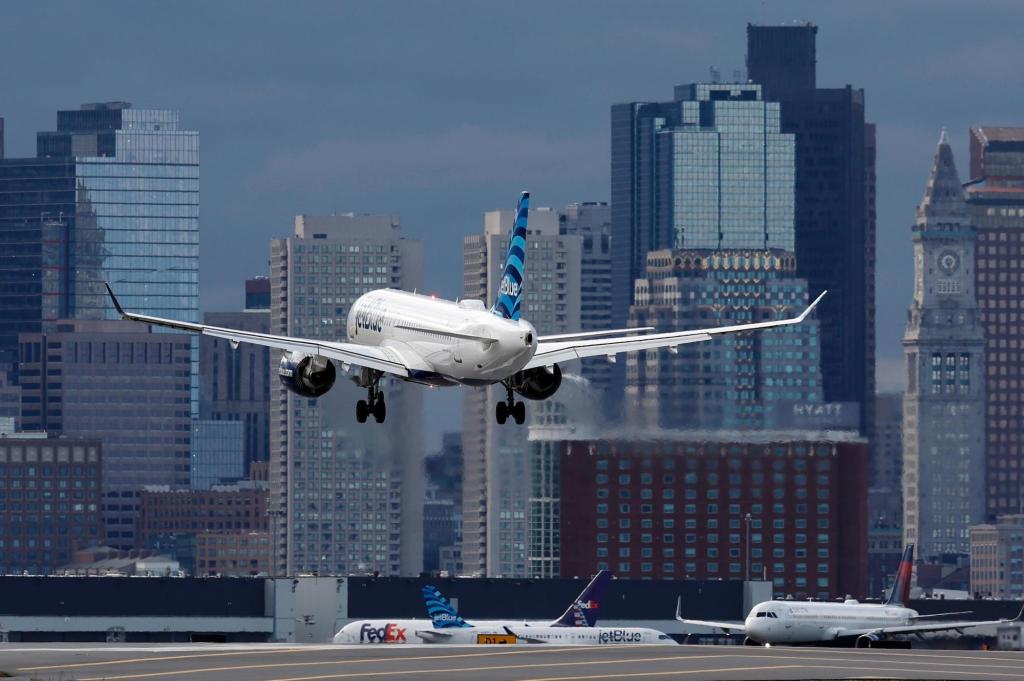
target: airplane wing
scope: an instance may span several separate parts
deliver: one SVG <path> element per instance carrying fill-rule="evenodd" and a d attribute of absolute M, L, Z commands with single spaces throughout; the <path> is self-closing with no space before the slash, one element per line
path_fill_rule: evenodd
<path fill-rule="evenodd" d="M 539 336 L 538 343 L 561 341 L 578 340 L 605 336 L 633 334 L 655 330 L 655 327 L 646 326 L 648 327 L 635 327 L 584 332 Z"/>
<path fill-rule="evenodd" d="M 734 632 L 738 632 L 745 633 L 745 625 L 743 624 L 701 620 L 696 620 L 683 618 L 681 612 L 682 600 L 680 595 L 677 602 L 676 620 L 684 624 L 702 626 L 712 628 L 722 629 L 727 634 Z"/>
<path fill-rule="evenodd" d="M 394 350 L 384 347 L 373 347 L 354 344 L 273 335 L 160 318 L 124 311 L 109 285 L 105 284 L 113 304 L 119 315 L 124 319 L 225 339 L 233 343 L 249 343 L 289 351 L 295 351 L 313 355 L 321 355 L 344 364 L 351 364 L 381 371 L 401 377 L 409 377 L 410 368 L 404 359 Z"/>
<path fill-rule="evenodd" d="M 430 629 L 426 629 L 424 630 L 417 630 L 414 632 L 416 636 L 428 643 L 440 643 L 447 642 L 452 637 L 452 633 Z"/>
<path fill-rule="evenodd" d="M 710 340 L 716 336 L 798 324 L 802 323 L 828 291 L 823 291 L 801 314 L 793 318 L 721 327 L 633 336 L 624 335 L 605 338 L 578 338 L 567 340 L 551 340 L 539 339 L 537 351 L 524 369 L 548 366 L 559 362 L 604 355 L 611 360 L 619 353 L 667 347 L 674 350 L 678 345 Z"/>
<path fill-rule="evenodd" d="M 532 644 L 540 644 L 547 643 L 547 641 L 542 639 L 523 634 L 519 631 L 515 630 L 508 626 L 503 626 L 505 632 L 509 635 L 515 636 L 520 641 Z"/>
<path fill-rule="evenodd" d="M 1016 618 L 982 621 L 947 621 L 923 624 L 900 625 L 896 626 L 858 629 L 844 629 L 839 633 L 839 637 L 858 636 L 866 634 L 876 634 L 880 635 L 925 633 L 929 632 L 962 630 L 976 627 L 998 625 L 1024 621 L 1024 604 Z M 956 613 L 941 613 L 945 614 L 958 614 Z"/>

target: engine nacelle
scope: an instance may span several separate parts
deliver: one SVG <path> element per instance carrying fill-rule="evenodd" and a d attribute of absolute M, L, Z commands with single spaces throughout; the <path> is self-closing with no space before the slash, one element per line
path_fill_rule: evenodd
<path fill-rule="evenodd" d="M 328 392 L 336 380 L 336 369 L 330 360 L 325 357 L 317 355 L 307 355 L 297 352 L 293 352 L 282 355 L 278 372 L 280 381 L 289 391 L 304 397 L 319 397 Z"/>
<path fill-rule="evenodd" d="M 524 398 L 534 400 L 543 400 L 553 396 L 560 386 L 562 378 L 562 374 L 558 365 L 554 365 L 550 371 L 545 367 L 539 367 L 518 372 L 512 376 L 510 380 L 513 390 Z"/>
<path fill-rule="evenodd" d="M 876 634 L 865 634 L 858 636 L 855 642 L 855 648 L 870 648 L 875 647 L 875 644 L 881 640 L 880 636 Z"/>

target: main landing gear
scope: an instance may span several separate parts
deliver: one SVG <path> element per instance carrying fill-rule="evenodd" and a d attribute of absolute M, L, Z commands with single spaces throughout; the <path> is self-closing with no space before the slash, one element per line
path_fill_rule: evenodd
<path fill-rule="evenodd" d="M 514 395 L 513 389 L 506 384 L 507 396 L 506 400 L 496 403 L 495 416 L 498 424 L 505 424 L 507 420 L 510 416 L 514 419 L 515 423 L 521 425 L 525 422 L 526 415 L 524 402 L 516 401 Z"/>
<path fill-rule="evenodd" d="M 371 414 L 377 423 L 384 423 L 386 416 L 386 405 L 383 392 L 379 389 L 379 382 L 383 372 L 375 372 L 375 374 L 368 382 L 366 386 L 368 392 L 368 396 L 366 400 L 359 400 L 356 405 L 356 418 L 359 423 L 365 423 Z"/>

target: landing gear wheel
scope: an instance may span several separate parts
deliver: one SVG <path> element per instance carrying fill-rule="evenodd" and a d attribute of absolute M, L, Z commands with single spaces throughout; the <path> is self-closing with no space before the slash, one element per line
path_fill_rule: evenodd
<path fill-rule="evenodd" d="M 357 422 L 361 423 L 365 423 L 369 414 L 369 406 L 365 400 L 359 400 L 356 405 L 356 414 Z"/>
<path fill-rule="evenodd" d="M 496 420 L 498 424 L 505 424 L 508 418 L 509 414 L 508 407 L 505 402 L 498 402 L 496 405 L 495 414 Z"/>
<path fill-rule="evenodd" d="M 381 393 L 378 397 L 373 407 L 373 414 L 377 423 L 384 423 L 386 416 L 386 404 Z"/>
<path fill-rule="evenodd" d="M 521 425 L 525 423 L 526 413 L 525 407 L 525 403 L 520 401 L 521 402 L 516 402 L 512 411 L 516 424 Z"/>

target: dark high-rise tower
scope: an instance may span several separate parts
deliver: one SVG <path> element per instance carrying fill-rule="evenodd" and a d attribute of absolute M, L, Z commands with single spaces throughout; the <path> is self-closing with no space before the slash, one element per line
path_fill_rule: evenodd
<path fill-rule="evenodd" d="M 827 402 L 859 402 L 862 432 L 870 433 L 873 416 L 875 334 L 874 327 L 874 288 L 875 284 L 874 239 L 874 136 L 864 121 L 864 90 L 851 88 L 817 88 L 814 74 L 816 25 L 804 24 L 792 26 L 748 26 L 747 77 L 763 86 L 764 100 L 781 102 L 782 131 L 796 135 L 796 168 L 795 245 L 798 277 L 807 278 L 811 292 L 829 289 L 828 299 L 819 311 L 824 397 Z"/>
<path fill-rule="evenodd" d="M 806 23 L 789 26 L 756 26 L 748 23 L 748 48 L 747 59 L 748 79 L 763 86 L 764 90 L 772 99 L 799 96 L 816 88 L 816 42 L 817 26 Z"/>

